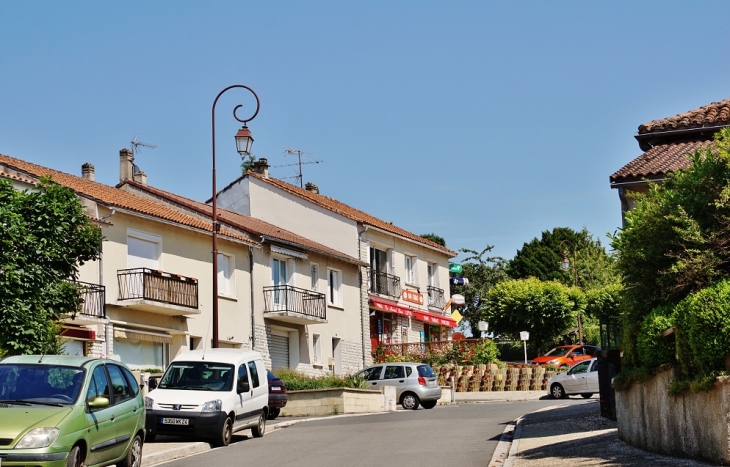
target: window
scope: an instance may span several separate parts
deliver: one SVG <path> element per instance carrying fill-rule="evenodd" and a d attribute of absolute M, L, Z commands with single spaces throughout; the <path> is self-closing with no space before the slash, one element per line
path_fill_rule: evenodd
<path fill-rule="evenodd" d="M 332 269 L 328 269 L 328 291 L 327 295 L 328 299 L 328 304 L 336 306 L 342 306 L 341 275 L 341 271 Z"/>
<path fill-rule="evenodd" d="M 109 399 L 111 404 L 108 382 L 106 374 L 102 365 L 98 365 L 93 372 L 86 398 L 87 402 L 91 402 L 98 397 L 103 397 Z M 102 408 L 88 407 L 91 412 L 104 409 Z"/>
<path fill-rule="evenodd" d="M 130 229 L 127 230 L 127 269 L 144 268 L 155 270 L 160 269 L 159 261 L 161 253 L 161 237 L 144 233 Z"/>
<path fill-rule="evenodd" d="M 310 268 L 310 279 L 311 277 L 310 286 L 310 290 L 316 292 L 318 289 L 319 270 L 319 266 L 315 263 L 311 263 Z"/>
<path fill-rule="evenodd" d="M 321 355 L 321 351 L 320 334 L 313 334 L 313 364 L 321 364 L 322 362 Z"/>
<path fill-rule="evenodd" d="M 407 255 L 405 255 L 405 283 L 415 284 L 417 280 L 416 273 L 416 257 Z"/>
<path fill-rule="evenodd" d="M 435 263 L 429 262 L 428 265 L 428 285 L 434 287 L 438 287 L 437 264 Z"/>
<path fill-rule="evenodd" d="M 288 285 L 291 274 L 288 262 L 286 259 L 280 258 L 272 258 L 272 282 L 275 288 L 274 293 L 274 305 L 279 308 L 286 307 L 287 303 L 287 295 L 285 286 Z"/>
<path fill-rule="evenodd" d="M 235 296 L 235 288 L 233 280 L 234 262 L 234 256 L 220 253 L 218 255 L 218 294 L 220 295 Z"/>
<path fill-rule="evenodd" d="M 395 365 L 393 366 L 386 366 L 385 370 L 384 379 L 392 379 L 403 378 L 405 377 L 404 368 L 402 365 Z"/>
<path fill-rule="evenodd" d="M 132 392 L 128 382 L 122 373 L 121 368 L 115 365 L 109 364 L 107 366 L 107 370 L 111 379 L 113 391 L 114 389 L 113 400 L 113 404 L 119 403 L 132 398 Z"/>
<path fill-rule="evenodd" d="M 257 368 L 255 362 L 248 362 L 248 366 L 251 377 L 252 385 L 255 388 L 259 386 L 259 377 Z"/>

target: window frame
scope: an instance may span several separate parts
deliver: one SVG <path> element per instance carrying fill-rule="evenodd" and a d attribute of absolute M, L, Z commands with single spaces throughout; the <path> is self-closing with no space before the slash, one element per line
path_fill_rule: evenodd
<path fill-rule="evenodd" d="M 342 308 L 344 303 L 343 296 L 342 275 L 342 271 L 338 269 L 327 267 L 327 303 L 328 305 Z"/>
<path fill-rule="evenodd" d="M 418 278 L 417 271 L 417 262 L 418 264 L 417 256 L 405 253 L 404 256 L 404 271 L 405 269 L 404 279 L 405 283 L 410 284 L 417 285 Z"/>
<path fill-rule="evenodd" d="M 218 295 L 225 297 L 236 297 L 235 274 L 235 255 L 224 251 L 218 251 Z M 221 257 L 226 258 L 228 266 L 227 271 L 228 277 L 221 277 Z M 226 283 L 228 288 L 227 292 L 222 292 L 221 287 L 221 283 Z"/>

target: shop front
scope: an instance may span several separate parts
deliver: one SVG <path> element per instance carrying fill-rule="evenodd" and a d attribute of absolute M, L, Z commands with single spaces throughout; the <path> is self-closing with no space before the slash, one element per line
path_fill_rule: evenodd
<path fill-rule="evenodd" d="M 370 298 L 369 302 L 370 316 L 370 335 L 372 351 L 379 345 L 398 344 L 444 340 L 448 340 L 453 328 L 457 326 L 456 322 L 450 317 Z"/>

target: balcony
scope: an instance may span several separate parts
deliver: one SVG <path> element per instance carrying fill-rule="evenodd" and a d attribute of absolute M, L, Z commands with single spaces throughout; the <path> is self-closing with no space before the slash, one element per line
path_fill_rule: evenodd
<path fill-rule="evenodd" d="M 79 296 L 79 311 L 68 314 L 63 313 L 62 318 L 73 320 L 73 323 L 79 325 L 97 324 L 104 321 L 106 316 L 105 309 L 105 287 L 101 285 L 77 281 L 75 284 L 80 289 Z"/>
<path fill-rule="evenodd" d="M 281 285 L 277 286 L 269 286 L 263 288 L 264 296 L 264 317 L 297 324 L 311 324 L 326 323 L 326 308 L 325 295 L 321 293 L 286 285 Z"/>
<path fill-rule="evenodd" d="M 385 273 L 376 271 L 371 268 L 369 270 L 369 292 L 390 297 L 396 299 L 400 299 L 402 290 L 399 277 Z"/>
<path fill-rule="evenodd" d="M 444 290 L 433 286 L 427 286 L 428 300 L 428 306 L 431 307 L 438 308 L 439 310 L 443 310 L 445 306 L 445 297 Z"/>
<path fill-rule="evenodd" d="M 197 279 L 161 271 L 144 268 L 119 270 L 117 274 L 119 287 L 118 305 L 155 313 L 173 316 L 199 314 L 198 303 L 198 283 Z"/>

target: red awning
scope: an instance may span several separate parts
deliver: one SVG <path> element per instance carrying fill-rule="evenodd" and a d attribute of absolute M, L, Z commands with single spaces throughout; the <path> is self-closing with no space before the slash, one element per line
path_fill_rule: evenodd
<path fill-rule="evenodd" d="M 95 340 L 95 331 L 89 329 L 65 327 L 61 329 L 60 335 L 65 338 L 70 338 L 82 340 Z"/>
<path fill-rule="evenodd" d="M 397 314 L 404 316 L 412 317 L 420 321 L 441 325 L 443 326 L 456 327 L 457 323 L 449 317 L 439 315 L 428 312 L 418 310 L 408 307 L 404 307 L 373 299 L 369 299 L 370 306 L 376 309 Z"/>

